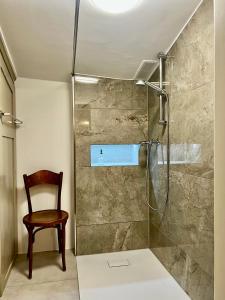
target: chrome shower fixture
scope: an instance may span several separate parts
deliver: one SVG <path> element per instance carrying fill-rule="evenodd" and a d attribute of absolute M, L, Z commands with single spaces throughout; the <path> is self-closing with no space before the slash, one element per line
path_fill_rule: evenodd
<path fill-rule="evenodd" d="M 163 89 L 152 83 L 147 81 L 142 80 L 138 80 L 136 84 L 139 85 L 146 85 L 152 88 L 156 91 L 161 95 L 167 95 L 167 92 Z"/>
<path fill-rule="evenodd" d="M 141 64 L 135 76 L 135 78 L 137 81 L 137 85 L 145 85 L 150 87 L 159 93 L 159 101 L 160 113 L 159 124 L 164 126 L 167 125 L 168 120 L 166 120 L 166 114 L 167 116 L 165 103 L 168 99 L 168 95 L 165 89 L 164 90 L 164 85 L 165 85 L 163 81 L 164 73 L 164 64 L 167 58 L 167 55 L 162 52 L 159 52 L 157 56 L 157 57 L 159 61 L 159 86 L 147 80 L 150 79 L 145 77 L 144 74 L 147 74 L 146 70 L 142 71 L 143 67 L 144 69 L 145 64 Z M 140 76 L 144 75 L 143 76 L 143 77 Z"/>
<path fill-rule="evenodd" d="M 168 101 L 167 96 L 168 96 L 166 92 L 165 94 L 162 94 L 159 96 L 160 116 L 159 124 L 164 126 L 168 124 L 166 123 L 170 121 L 168 120 L 166 120 L 166 115 L 164 103 L 165 99 L 166 98 L 162 96 L 166 96 L 167 101 Z M 160 83 L 159 88 L 162 89 L 163 89 L 164 69 L 164 64 L 167 58 L 167 55 L 162 52 L 160 52 L 157 57 L 158 57 L 159 61 L 159 74 L 160 78 L 159 81 Z M 166 108 L 169 109 L 168 107 Z M 168 102 L 167 105 L 168 106 Z"/>

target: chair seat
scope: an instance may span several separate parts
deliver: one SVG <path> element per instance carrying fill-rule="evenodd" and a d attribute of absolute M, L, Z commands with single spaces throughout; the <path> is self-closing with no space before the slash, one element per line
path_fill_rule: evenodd
<path fill-rule="evenodd" d="M 60 224 L 64 222 L 68 219 L 68 215 L 69 216 L 67 212 L 62 210 L 55 210 L 51 209 L 53 210 L 44 210 L 38 211 L 25 215 L 23 219 L 23 223 L 27 225 L 40 226 L 46 226 L 46 227 L 55 225 Z"/>

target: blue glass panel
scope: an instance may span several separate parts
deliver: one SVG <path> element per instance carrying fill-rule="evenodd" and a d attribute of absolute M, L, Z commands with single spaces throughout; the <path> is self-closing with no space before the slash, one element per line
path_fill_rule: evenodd
<path fill-rule="evenodd" d="M 91 145 L 91 166 L 135 166 L 139 165 L 139 154 L 138 156 L 140 145 L 138 144 L 121 144 L 119 145 Z"/>

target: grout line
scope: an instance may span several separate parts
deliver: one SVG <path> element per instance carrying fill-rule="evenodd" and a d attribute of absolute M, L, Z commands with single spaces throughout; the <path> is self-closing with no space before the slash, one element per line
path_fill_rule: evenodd
<path fill-rule="evenodd" d="M 108 222 L 99 224 L 98 223 L 86 224 L 81 224 L 77 225 L 77 227 L 94 226 L 109 225 L 125 224 L 134 223 L 141 223 L 148 222 L 148 219 L 145 219 L 141 220 L 136 220 L 126 221 L 122 222 L 124 221 L 118 222 L 110 222 L 112 223 Z"/>
<path fill-rule="evenodd" d="M 75 258 L 76 265 L 77 275 L 77 282 L 78 290 L 79 300 L 80 300 L 80 284 L 79 279 L 78 268 L 77 259 Z M 76 256 L 77 258 L 77 255 Z"/>
<path fill-rule="evenodd" d="M 204 176 L 193 174 L 189 174 L 191 173 L 184 172 L 173 170 L 171 168 L 171 173 L 176 173 L 181 174 L 188 177 L 200 178 L 208 181 L 214 181 L 214 176 L 211 178 L 209 178 Z"/>
<path fill-rule="evenodd" d="M 50 283 L 54 283 L 68 281 L 78 281 L 78 276 L 75 277 L 70 279 L 66 278 L 68 279 L 57 280 L 53 281 L 55 280 L 49 280 L 38 282 L 34 282 L 29 284 L 27 283 L 23 283 L 15 285 L 8 285 L 7 284 L 6 289 L 11 288 L 26 286 L 42 285 Z"/>
<path fill-rule="evenodd" d="M 121 111 L 119 110 L 124 111 L 146 111 L 146 108 L 139 108 L 141 107 L 137 108 L 100 108 L 102 107 L 98 108 L 88 108 L 85 107 L 81 108 L 75 108 L 75 112 L 78 111 L 91 110 L 89 111 L 94 110 L 116 110 L 119 111 L 117 110 Z M 83 105 L 81 104 L 75 104 L 78 105 Z"/>

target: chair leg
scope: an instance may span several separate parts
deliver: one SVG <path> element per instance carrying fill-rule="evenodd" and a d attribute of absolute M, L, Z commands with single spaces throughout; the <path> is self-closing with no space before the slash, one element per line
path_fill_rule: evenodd
<path fill-rule="evenodd" d="M 28 278 L 31 279 L 32 279 L 32 268 L 33 252 L 33 227 L 29 227 L 31 228 L 28 228 L 28 249 L 29 265 L 29 274 Z"/>
<path fill-rule="evenodd" d="M 29 230 L 28 226 L 25 225 L 28 232 L 28 239 L 27 252 L 27 258 L 29 258 Z"/>
<path fill-rule="evenodd" d="M 62 250 L 62 241 L 61 230 L 61 226 L 59 226 L 61 225 L 57 226 L 58 239 L 58 243 L 59 253 L 63 252 L 62 251 L 61 248 Z"/>
<path fill-rule="evenodd" d="M 61 244 L 62 257 L 62 261 L 63 271 L 66 271 L 66 267 L 65 254 L 65 228 L 66 224 L 64 223 L 62 224 L 61 239 L 62 243 Z"/>
<path fill-rule="evenodd" d="M 28 236 L 28 240 L 27 253 L 27 260 L 29 257 L 29 238 Z"/>

